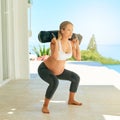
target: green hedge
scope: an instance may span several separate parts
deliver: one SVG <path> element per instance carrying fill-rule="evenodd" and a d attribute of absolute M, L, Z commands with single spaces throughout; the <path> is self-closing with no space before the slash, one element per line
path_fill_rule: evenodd
<path fill-rule="evenodd" d="M 120 64 L 120 61 L 118 60 L 113 59 L 111 58 L 107 58 L 101 55 L 97 52 L 92 51 L 88 50 L 82 50 L 81 53 L 81 60 L 84 61 L 94 61 L 99 62 L 103 64 Z"/>

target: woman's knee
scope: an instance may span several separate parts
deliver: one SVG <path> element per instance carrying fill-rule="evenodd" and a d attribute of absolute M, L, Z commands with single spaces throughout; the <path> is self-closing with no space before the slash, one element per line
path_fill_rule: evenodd
<path fill-rule="evenodd" d="M 79 84 L 80 80 L 80 76 L 78 75 L 76 75 L 76 80 Z"/>
<path fill-rule="evenodd" d="M 73 79 L 73 83 L 74 82 L 77 84 L 79 84 L 80 80 L 80 76 L 79 75 L 75 73 L 72 78 Z"/>
<path fill-rule="evenodd" d="M 52 88 L 56 89 L 57 88 L 59 83 L 58 79 L 54 79 L 50 80 L 49 86 L 50 85 Z"/>

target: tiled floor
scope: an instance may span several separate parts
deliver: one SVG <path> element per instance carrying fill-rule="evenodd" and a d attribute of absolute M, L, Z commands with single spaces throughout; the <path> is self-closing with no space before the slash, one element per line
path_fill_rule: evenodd
<path fill-rule="evenodd" d="M 15 81 L 15 80 L 11 81 L 2 87 L 0 89 L 0 120 L 120 120 L 120 92 L 118 89 L 111 85 L 80 85 L 78 91 L 76 95 L 76 99 L 81 101 L 83 102 L 83 106 L 72 106 L 67 104 L 69 86 L 69 82 L 65 81 L 60 81 L 59 86 L 51 102 L 49 107 L 50 111 L 50 114 L 46 115 L 41 112 L 41 107 L 42 107 L 45 90 L 47 86 L 47 84 L 41 80 L 37 80 L 19 80 Z"/>
<path fill-rule="evenodd" d="M 53 97 L 49 106 L 50 112 L 50 114 L 42 114 L 41 109 L 43 102 L 45 91 L 47 87 L 47 83 L 46 83 L 39 78 L 39 76 L 36 76 L 36 73 L 31 74 L 31 80 L 13 80 L 4 85 L 5 86 L 0 87 L 0 120 L 120 120 L 120 81 L 119 83 L 120 78 L 120 74 L 108 69 L 101 66 L 100 67 L 96 66 L 93 67 L 84 65 L 66 65 L 67 69 L 71 69 L 79 74 L 81 79 L 80 84 L 80 85 L 76 94 L 76 99 L 81 101 L 84 104 L 81 106 L 76 106 L 68 105 L 67 103 L 69 91 L 69 87 L 70 83 L 67 81 L 60 81 L 58 88 Z M 34 67 L 38 67 L 38 64 L 33 63 Z"/>

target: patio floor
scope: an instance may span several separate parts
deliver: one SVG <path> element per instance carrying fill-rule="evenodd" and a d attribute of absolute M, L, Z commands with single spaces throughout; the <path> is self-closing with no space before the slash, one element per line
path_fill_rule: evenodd
<path fill-rule="evenodd" d="M 47 87 L 47 84 L 38 77 L 35 77 L 34 74 L 32 79 L 28 80 L 12 80 L 0 88 L 0 120 L 120 120 L 120 93 L 119 84 L 116 80 L 120 80 L 119 74 L 112 72 L 112 76 L 110 70 L 104 70 L 108 73 L 109 77 L 112 77 L 109 82 L 104 81 L 106 80 L 105 72 L 101 73 L 101 68 L 86 67 L 85 65 L 81 66 L 74 66 L 70 65 L 69 67 L 67 66 L 68 69 L 73 67 L 76 72 L 81 75 L 81 81 L 80 85 L 76 94 L 76 99 L 82 102 L 83 104 L 82 106 L 78 106 L 68 105 L 67 103 L 70 83 L 67 81 L 62 81 L 61 79 L 58 88 L 53 97 L 49 106 L 50 112 L 50 114 L 42 114 L 41 109 L 43 102 L 45 91 Z M 97 70 L 97 77 L 92 77 L 93 73 L 96 68 Z M 85 68 L 87 73 L 85 77 Z M 98 80 L 99 81 L 95 82 L 96 80 L 98 76 Z M 78 72 L 78 67 L 81 67 Z M 91 70 L 90 72 L 90 68 L 92 68 Z M 89 76 L 91 73 L 91 77 Z M 99 76 L 100 74 L 101 78 Z M 105 69 L 104 67 L 103 70 Z M 88 80 L 89 77 L 89 82 Z"/>

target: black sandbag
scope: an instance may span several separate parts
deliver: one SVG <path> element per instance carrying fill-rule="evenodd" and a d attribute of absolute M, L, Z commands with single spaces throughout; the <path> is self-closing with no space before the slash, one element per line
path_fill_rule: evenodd
<path fill-rule="evenodd" d="M 38 40 L 43 43 L 50 42 L 51 42 L 51 40 L 53 37 L 54 34 L 57 39 L 58 37 L 58 30 L 54 30 L 52 31 L 40 31 L 38 35 Z M 82 37 L 80 34 L 73 33 L 72 37 L 68 40 L 74 40 L 72 39 L 76 38 L 76 35 L 79 41 L 79 43 L 81 43 Z"/>

